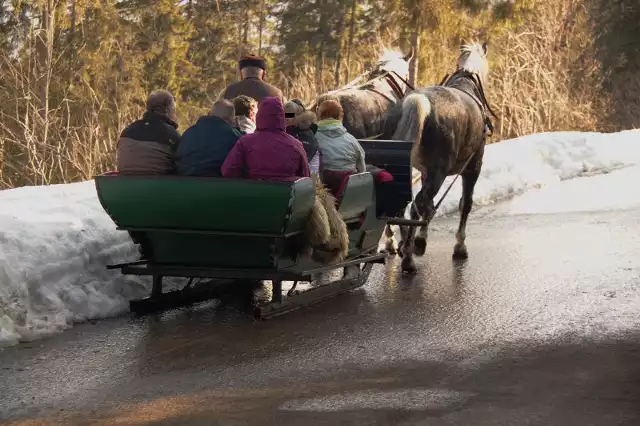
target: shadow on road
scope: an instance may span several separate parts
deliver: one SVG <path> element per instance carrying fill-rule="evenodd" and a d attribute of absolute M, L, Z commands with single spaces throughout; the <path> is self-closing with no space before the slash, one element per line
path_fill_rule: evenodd
<path fill-rule="evenodd" d="M 283 377 L 263 387 L 249 388 L 209 389 L 204 386 L 202 392 L 171 395 L 157 399 L 135 402 L 121 402 L 90 413 L 70 413 L 57 417 L 56 423 L 80 425 L 205 425 L 352 425 L 374 424 L 413 425 L 422 424 L 483 426 L 488 425 L 636 425 L 640 423 L 640 335 L 622 337 L 615 341 L 592 341 L 546 345 L 525 345 L 504 350 L 486 358 L 478 357 L 459 364 L 447 362 L 406 362 L 392 363 L 381 368 L 352 369 L 348 374 L 337 374 L 317 380 Z M 44 424 L 39 422 L 54 418 L 17 421 L 11 425 Z"/>

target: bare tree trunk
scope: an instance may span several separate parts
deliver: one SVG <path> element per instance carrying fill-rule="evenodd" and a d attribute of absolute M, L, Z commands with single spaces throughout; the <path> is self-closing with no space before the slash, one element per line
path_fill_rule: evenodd
<path fill-rule="evenodd" d="M 337 26 L 338 42 L 338 48 L 336 57 L 336 61 L 334 74 L 335 80 L 335 87 L 339 89 L 341 82 L 341 77 L 342 55 L 342 49 L 344 41 L 345 25 L 345 3 L 342 3 L 339 19 Z"/>
<path fill-rule="evenodd" d="M 410 62 L 409 67 L 409 83 L 414 87 L 416 87 L 416 82 L 418 74 L 419 68 L 418 60 L 419 56 L 420 40 L 420 26 L 418 23 L 417 26 L 411 34 L 411 48 L 413 49 L 414 55 Z"/>
<path fill-rule="evenodd" d="M 258 56 L 262 56 L 263 38 L 263 34 L 265 15 L 265 4 L 264 4 L 266 0 L 259 0 L 259 29 L 258 52 Z"/>
<path fill-rule="evenodd" d="M 77 13 L 76 12 L 76 0 L 71 0 L 71 22 L 69 39 L 70 53 L 71 58 L 69 67 L 67 71 L 68 72 L 67 79 L 67 90 L 70 90 L 72 84 L 73 72 L 74 67 L 75 69 L 76 50 L 75 46 L 76 24 Z"/>
<path fill-rule="evenodd" d="M 250 22 L 249 14 L 250 4 L 250 0 L 246 0 L 245 8 L 243 20 L 243 26 L 242 45 L 242 49 L 244 55 L 248 45 L 248 33 Z"/>
<path fill-rule="evenodd" d="M 356 12 L 357 0 L 353 0 L 351 5 L 351 9 L 350 26 L 348 44 L 347 48 L 346 69 L 347 67 L 346 81 L 350 81 L 351 63 L 351 59 L 353 42 L 355 31 Z"/>
<path fill-rule="evenodd" d="M 319 41 L 316 45 L 316 90 L 319 94 L 323 91 L 323 74 L 324 68 L 325 46 L 325 41 L 330 35 L 327 21 L 326 0 L 318 0 L 319 11 L 320 15 L 319 20 L 319 34 L 318 32 Z"/>

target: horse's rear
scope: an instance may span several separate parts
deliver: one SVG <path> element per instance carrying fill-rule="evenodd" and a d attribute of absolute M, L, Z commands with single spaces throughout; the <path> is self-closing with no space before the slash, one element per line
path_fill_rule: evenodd
<path fill-rule="evenodd" d="M 432 173 L 442 174 L 442 181 L 447 176 L 459 174 L 468 159 L 482 148 L 484 143 L 483 126 L 484 120 L 483 113 L 479 106 L 462 92 L 454 88 L 435 86 L 419 89 L 406 97 L 402 105 L 402 114 L 396 130 L 393 135 L 393 139 L 415 142 L 412 154 L 413 167 L 426 174 L 428 170 Z"/>
<path fill-rule="evenodd" d="M 412 165 L 422 173 L 422 188 L 416 196 L 410 212 L 412 220 L 422 219 L 423 223 L 418 236 L 415 236 L 415 227 L 401 228 L 402 240 L 400 252 L 403 257 L 402 266 L 404 272 L 415 273 L 413 254 L 420 256 L 426 252 L 428 224 L 435 214 L 434 199 L 447 176 L 459 174 L 462 178 L 463 193 L 460 203 L 461 217 L 454 250 L 454 258 L 464 258 L 468 256 L 465 241 L 466 222 L 472 206 L 473 191 L 481 170 L 486 135 L 487 113 L 490 109 L 484 95 L 483 83 L 487 77 L 486 45 L 473 44 L 462 46 L 457 71 L 441 86 L 418 89 L 405 98 L 402 105 L 402 116 L 392 139 L 413 141 Z"/>

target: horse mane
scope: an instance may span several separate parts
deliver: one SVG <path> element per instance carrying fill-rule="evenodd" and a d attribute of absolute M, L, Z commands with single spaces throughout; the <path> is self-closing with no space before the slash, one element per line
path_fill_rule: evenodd
<path fill-rule="evenodd" d="M 483 81 L 486 81 L 488 70 L 488 63 L 482 44 L 475 42 L 465 44 L 460 47 L 460 55 L 457 62 L 458 69 L 472 73 L 478 74 Z"/>
<path fill-rule="evenodd" d="M 404 78 L 407 78 L 409 73 L 409 65 L 403 53 L 399 51 L 387 48 L 384 48 L 380 57 L 378 61 L 378 67 L 391 71 L 394 71 Z"/>
<path fill-rule="evenodd" d="M 395 61 L 396 60 L 403 60 L 404 62 L 404 56 L 401 52 L 387 48 L 383 48 L 382 53 L 378 60 L 379 63 Z"/>

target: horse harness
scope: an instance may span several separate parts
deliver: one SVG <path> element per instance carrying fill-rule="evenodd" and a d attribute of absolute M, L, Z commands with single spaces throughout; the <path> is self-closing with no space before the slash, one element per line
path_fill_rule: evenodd
<path fill-rule="evenodd" d="M 469 92 L 463 89 L 455 87 L 451 87 L 466 94 L 478 105 L 482 113 L 485 126 L 483 133 L 483 140 L 486 136 L 487 128 L 493 135 L 494 127 L 489 116 L 490 113 L 494 118 L 498 118 L 491 108 L 484 92 L 482 82 L 477 73 L 472 73 L 468 71 L 458 70 L 452 74 L 446 74 L 445 76 L 439 85 L 445 87 L 450 87 L 446 85 L 456 76 L 469 78 L 476 87 L 478 91 L 478 95 Z"/>
<path fill-rule="evenodd" d="M 385 79 L 387 83 L 399 100 L 401 100 L 406 96 L 406 92 L 403 92 L 401 87 L 396 78 L 398 79 L 406 85 L 408 89 L 414 90 L 414 87 L 409 82 L 394 71 L 386 71 L 386 72 L 364 83 L 357 86 L 355 84 L 359 78 L 357 78 L 350 83 L 343 87 L 334 91 L 333 93 L 354 88 L 359 89 L 365 89 L 377 93 L 392 102 L 396 102 L 396 100 L 372 87 L 373 83 L 382 79 Z"/>

